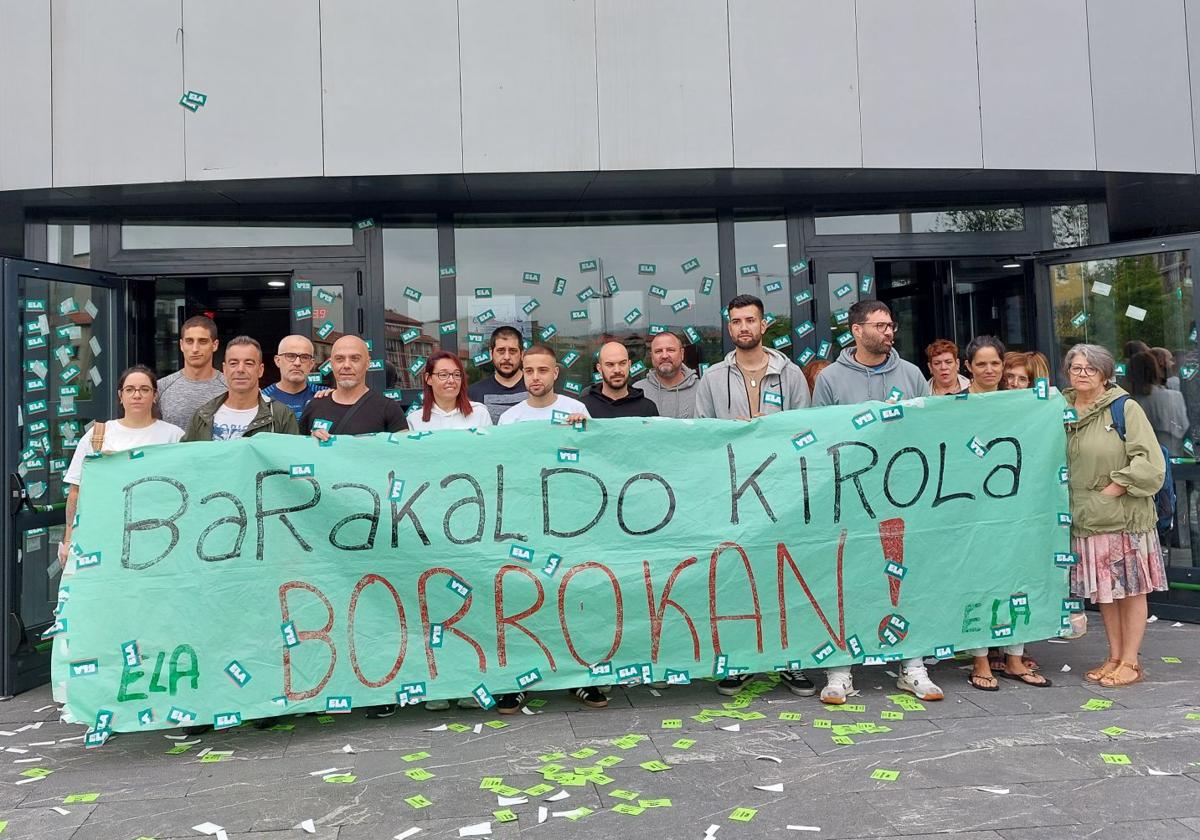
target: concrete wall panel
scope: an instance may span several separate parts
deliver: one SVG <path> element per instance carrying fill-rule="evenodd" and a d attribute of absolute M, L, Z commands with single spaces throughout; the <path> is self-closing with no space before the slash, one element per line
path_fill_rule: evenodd
<path fill-rule="evenodd" d="M 16 37 L 5 37 L 0 53 L 0 190 L 42 187 L 51 184 L 52 174 L 51 52 L 50 0 L 0 0 L 0 33 L 17 33 Z"/>

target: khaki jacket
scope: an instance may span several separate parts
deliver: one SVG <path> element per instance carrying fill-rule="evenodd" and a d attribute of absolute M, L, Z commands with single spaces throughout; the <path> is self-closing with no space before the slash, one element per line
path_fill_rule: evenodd
<path fill-rule="evenodd" d="M 1124 405 L 1126 440 L 1122 441 L 1113 424 L 1109 404 L 1127 392 L 1116 386 L 1110 386 L 1092 407 L 1067 426 L 1067 452 L 1073 536 L 1085 537 L 1097 534 L 1125 532 L 1142 533 L 1156 530 L 1157 516 L 1153 497 L 1162 486 L 1165 473 L 1165 462 L 1154 431 L 1141 407 L 1131 398 Z M 1100 491 L 1112 481 L 1126 488 L 1127 493 L 1119 497 L 1104 496 Z M 1075 391 L 1068 388 L 1063 391 L 1069 405 L 1074 405 Z"/>

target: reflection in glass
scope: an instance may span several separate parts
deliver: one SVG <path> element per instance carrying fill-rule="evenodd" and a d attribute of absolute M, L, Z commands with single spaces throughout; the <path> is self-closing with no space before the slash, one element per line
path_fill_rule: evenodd
<path fill-rule="evenodd" d="M 819 235 L 852 234 L 947 233 L 1018 231 L 1024 229 L 1024 213 L 1022 207 L 981 207 L 977 208 L 958 208 L 935 211 L 905 212 L 858 215 L 828 215 L 815 217 L 815 233 Z"/>
<path fill-rule="evenodd" d="M 63 224 L 49 223 L 47 227 L 47 262 L 85 268 L 89 268 L 91 264 L 90 255 L 90 227 L 86 224 Z"/>
<path fill-rule="evenodd" d="M 384 263 L 385 346 L 386 379 L 388 388 L 421 388 L 420 365 L 440 345 L 439 318 L 439 273 L 437 231 L 432 227 L 388 227 L 383 231 Z"/>
<path fill-rule="evenodd" d="M 763 343 L 791 357 L 795 357 L 790 312 L 790 284 L 789 280 L 786 220 L 782 216 L 768 220 L 735 222 L 735 248 L 737 260 L 737 294 L 751 294 L 763 300 L 766 313 L 773 321 L 764 334 Z"/>
<path fill-rule="evenodd" d="M 1087 204 L 1074 204 L 1070 205 L 1056 205 L 1051 208 L 1051 222 L 1054 248 L 1062 248 L 1084 246 L 1090 244 L 1090 231 Z"/>
<path fill-rule="evenodd" d="M 527 341 L 548 343 L 564 365 L 558 388 L 578 394 L 593 383 L 594 354 L 605 340 L 621 340 L 629 349 L 631 360 L 648 364 L 648 344 L 653 333 L 667 328 L 680 334 L 685 340 L 685 362 L 691 367 L 720 360 L 721 330 L 716 224 L 711 222 L 690 223 L 602 224 L 584 226 L 460 227 L 456 232 L 458 337 L 471 383 L 492 373 L 487 357 L 487 338 L 497 326 L 512 325 Z"/>
<path fill-rule="evenodd" d="M 350 226 L 276 226 L 254 225 L 205 225 L 123 224 L 121 230 L 122 249 L 128 250 L 183 248 L 299 247 L 304 246 L 344 246 L 353 244 L 353 231 Z"/>

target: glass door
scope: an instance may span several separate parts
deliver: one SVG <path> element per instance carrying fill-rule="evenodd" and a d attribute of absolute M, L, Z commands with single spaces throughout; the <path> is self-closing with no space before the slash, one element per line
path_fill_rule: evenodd
<path fill-rule="evenodd" d="M 293 271 L 291 279 L 291 333 L 308 336 L 313 343 L 316 362 L 312 376 L 313 382 L 320 376 L 322 384 L 332 387 L 329 360 L 333 343 L 345 335 L 358 335 L 368 342 L 372 359 L 368 382 L 371 388 L 388 389 L 398 388 L 399 374 L 385 356 L 385 342 L 369 318 L 364 302 L 364 280 L 362 270 L 307 269 Z M 272 354 L 275 348 L 264 349 Z"/>
<path fill-rule="evenodd" d="M 1197 348 L 1198 305 L 1191 268 L 1200 234 L 1084 248 L 1042 255 L 1038 260 L 1040 331 L 1043 346 L 1048 347 L 1060 384 L 1066 384 L 1061 364 L 1066 351 L 1076 343 L 1100 344 L 1112 352 L 1117 364 L 1117 380 L 1147 412 L 1160 443 L 1171 454 L 1178 497 L 1176 528 L 1169 545 L 1168 574 L 1173 590 L 1168 601 L 1191 600 L 1200 617 L 1200 598 L 1195 598 L 1200 578 L 1200 471 L 1194 455 L 1200 440 L 1200 353 Z"/>
<path fill-rule="evenodd" d="M 849 327 L 848 308 L 861 299 L 873 299 L 876 295 L 873 259 L 869 256 L 838 256 L 813 258 L 811 266 L 815 278 L 816 314 L 816 357 L 820 359 L 835 359 L 842 349 L 854 342 Z"/>
<path fill-rule="evenodd" d="M 91 421 L 114 417 L 116 379 L 127 364 L 128 282 L 122 278 L 88 270 L 4 258 L 0 264 L 0 335 L 17 337 L 3 342 L 0 388 L 0 455 L 8 488 L 7 505 L 0 528 L 4 572 L 0 578 L 5 621 L 0 628 L 5 663 L 0 671 L 0 692 L 11 695 L 48 681 L 50 643 L 40 635 L 52 623 L 58 585 L 57 549 L 65 523 L 66 486 L 63 477 L 78 441 Z"/>

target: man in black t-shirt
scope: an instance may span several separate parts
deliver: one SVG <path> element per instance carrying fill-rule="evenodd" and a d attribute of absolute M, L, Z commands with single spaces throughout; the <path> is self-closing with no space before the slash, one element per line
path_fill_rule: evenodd
<path fill-rule="evenodd" d="M 524 385 L 522 373 L 522 334 L 512 326 L 502 326 L 495 329 L 490 338 L 489 348 L 494 374 L 471 385 L 468 390 L 469 399 L 482 404 L 487 408 L 494 424 L 498 424 L 501 413 L 527 398 L 528 394 Z"/>
<path fill-rule="evenodd" d="M 332 346 L 330 359 L 337 387 L 328 398 L 311 400 L 302 413 L 300 421 L 301 433 L 326 441 L 333 435 L 354 435 L 378 432 L 397 432 L 408 428 L 403 409 L 399 402 L 389 399 L 367 387 L 365 379 L 370 360 L 368 347 L 360 337 L 347 335 L 337 340 Z"/>

